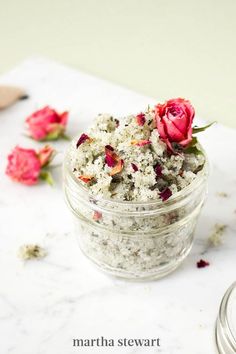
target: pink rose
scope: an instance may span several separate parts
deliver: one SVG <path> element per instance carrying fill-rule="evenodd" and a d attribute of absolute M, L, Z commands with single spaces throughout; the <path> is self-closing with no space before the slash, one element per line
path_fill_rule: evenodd
<path fill-rule="evenodd" d="M 42 140 L 55 140 L 64 135 L 64 134 L 68 119 L 68 112 L 64 112 L 60 114 L 53 109 L 47 106 L 42 109 L 35 112 L 25 120 L 28 126 L 29 133 L 32 138 L 39 141 Z"/>
<path fill-rule="evenodd" d="M 48 171 L 41 169 L 47 165 L 52 158 L 52 154 L 54 151 L 51 147 L 47 146 L 37 152 L 32 149 L 26 149 L 16 146 L 8 157 L 8 162 L 6 170 L 6 174 L 13 180 L 27 185 L 33 185 L 38 183 L 40 177 L 50 183 L 52 183 L 51 177 Z"/>
<path fill-rule="evenodd" d="M 194 109 L 190 102 L 186 100 L 181 98 L 169 100 L 163 104 L 158 104 L 155 108 L 155 115 L 157 127 L 159 134 L 161 138 L 167 145 L 172 152 L 174 152 L 174 148 L 173 143 L 186 147 L 190 143 L 192 139 L 192 123 L 195 113 Z"/>

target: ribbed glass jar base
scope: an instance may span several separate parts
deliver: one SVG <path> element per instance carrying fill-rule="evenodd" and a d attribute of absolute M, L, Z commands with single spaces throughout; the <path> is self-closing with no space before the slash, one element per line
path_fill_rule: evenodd
<path fill-rule="evenodd" d="M 143 281 L 159 279 L 166 276 L 176 270 L 183 262 L 191 250 L 192 244 L 187 248 L 183 250 L 181 256 L 177 259 L 172 259 L 172 261 L 166 264 L 161 265 L 152 269 L 148 271 L 133 271 L 121 269 L 116 268 L 108 265 L 89 255 L 83 247 L 80 241 L 80 248 L 83 253 L 89 260 L 93 262 L 96 267 L 102 271 L 116 277 L 120 278 L 124 278 L 131 281 Z"/>
<path fill-rule="evenodd" d="M 224 296 L 221 303 L 218 317 L 216 323 L 216 343 L 219 354 L 236 354 L 236 282 L 231 285 L 231 287 L 227 291 Z"/>
<path fill-rule="evenodd" d="M 195 226 L 206 195 L 208 171 L 207 158 L 203 169 L 197 175 L 190 185 L 181 190 L 164 202 L 160 199 L 143 202 L 137 202 L 98 198 L 90 193 L 73 175 L 69 155 L 65 157 L 64 172 L 64 190 L 67 203 L 74 216 L 75 234 L 81 249 L 86 256 L 102 270 L 116 276 L 136 280 L 155 279 L 165 276 L 177 268 L 184 261 L 192 246 Z"/>
<path fill-rule="evenodd" d="M 75 235 L 79 243 L 82 252 L 102 270 L 112 275 L 132 280 L 137 280 L 156 279 L 165 276 L 175 270 L 184 260 L 190 251 L 193 243 L 193 236 L 199 210 L 198 207 L 191 216 L 177 223 L 166 228 L 160 229 L 151 234 L 136 235 L 131 235 L 127 232 L 118 232 L 114 230 L 104 230 L 89 224 L 85 221 L 75 218 Z"/>

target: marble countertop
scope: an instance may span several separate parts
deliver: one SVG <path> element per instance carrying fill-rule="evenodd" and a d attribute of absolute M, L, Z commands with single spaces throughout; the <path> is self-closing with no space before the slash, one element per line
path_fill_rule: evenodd
<path fill-rule="evenodd" d="M 42 58 L 31 58 L 0 78 L 0 83 L 19 85 L 25 88 L 30 96 L 28 100 L 20 101 L 10 108 L 0 112 L 0 250 L 0 354 L 32 354 L 123 353 L 210 354 L 215 353 L 214 327 L 220 301 L 227 288 L 236 279 L 236 166 L 235 162 L 236 150 L 236 132 L 223 126 L 216 125 L 201 135 L 201 141 L 205 147 L 211 163 L 211 172 L 208 197 L 201 214 L 195 234 L 196 239 L 191 253 L 181 267 L 170 275 L 158 281 L 137 283 L 120 280 L 108 276 L 98 271 L 81 253 L 73 236 L 71 216 L 65 204 L 61 187 L 62 180 L 60 166 L 53 170 L 55 184 L 53 188 L 44 184 L 28 187 L 14 183 L 5 176 L 6 156 L 16 144 L 26 147 L 38 147 L 42 145 L 25 137 L 23 130 L 25 117 L 36 109 L 48 104 L 60 110 L 70 109 L 68 132 L 71 137 L 86 126 L 98 112 L 107 112 L 119 115 L 140 111 L 156 101 L 118 86 Z M 160 347 L 152 348 L 126 347 L 103 347 L 83 348 L 73 347 L 73 338 L 97 338 L 102 336 L 108 339 L 129 338 L 160 338 Z M 42 260 L 23 262 L 17 257 L 18 247 L 25 243 L 38 243 L 48 249 L 48 256 Z M 218 247 L 207 247 L 207 239 L 216 222 L 226 224 L 227 228 L 223 236 L 224 243 Z M 210 262 L 210 266 L 199 270 L 195 264 L 202 257 Z M 68 142 L 54 142 L 57 150 L 62 153 Z"/>

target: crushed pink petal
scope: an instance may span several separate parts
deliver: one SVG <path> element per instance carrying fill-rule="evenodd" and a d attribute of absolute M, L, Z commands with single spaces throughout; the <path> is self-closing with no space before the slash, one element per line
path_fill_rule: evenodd
<path fill-rule="evenodd" d="M 114 152 L 114 148 L 112 146 L 108 145 L 106 145 L 105 148 L 105 162 L 108 166 L 109 167 L 115 167 L 115 166 L 119 159 L 117 154 Z"/>
<path fill-rule="evenodd" d="M 137 123 L 139 126 L 143 126 L 145 124 L 146 120 L 145 115 L 144 113 L 141 113 L 137 115 L 136 118 Z"/>
<path fill-rule="evenodd" d="M 110 176 L 112 176 L 121 172 L 123 168 L 124 164 L 124 160 L 122 159 L 120 159 L 116 165 L 112 170 L 110 173 Z"/>
<path fill-rule="evenodd" d="M 200 259 L 196 264 L 198 269 L 199 268 L 204 268 L 210 265 L 210 263 L 209 262 L 202 259 Z"/>
<path fill-rule="evenodd" d="M 131 165 L 133 169 L 134 172 L 137 172 L 139 170 L 137 165 L 133 163 L 131 163 Z"/>
<path fill-rule="evenodd" d="M 159 194 L 163 202 L 164 201 L 165 201 L 169 199 L 172 195 L 172 192 L 168 187 L 166 188 Z"/>
<path fill-rule="evenodd" d="M 94 211 L 93 216 L 93 220 L 97 221 L 101 219 L 102 217 L 102 213 L 98 212 L 99 211 Z"/>
<path fill-rule="evenodd" d="M 157 164 L 154 169 L 157 177 L 162 177 L 163 176 L 162 172 L 163 168 L 160 164 Z"/>
<path fill-rule="evenodd" d="M 91 139 L 88 135 L 83 133 L 80 137 L 76 144 L 76 148 L 77 148 L 87 140 L 90 140 Z"/>
<path fill-rule="evenodd" d="M 114 151 L 114 148 L 110 145 L 106 145 L 105 147 L 105 151 L 106 150 Z"/>
<path fill-rule="evenodd" d="M 119 127 L 120 123 L 118 119 L 115 119 L 116 126 Z"/>
<path fill-rule="evenodd" d="M 109 168 L 110 167 L 114 167 L 116 164 L 116 160 L 112 155 L 106 154 L 105 159 L 105 161 Z"/>
<path fill-rule="evenodd" d="M 147 140 L 132 140 L 131 143 L 131 145 L 140 146 L 140 147 L 151 144 L 151 141 Z"/>
<path fill-rule="evenodd" d="M 88 183 L 95 177 L 88 175 L 80 175 L 82 176 L 77 177 L 85 183 Z"/>

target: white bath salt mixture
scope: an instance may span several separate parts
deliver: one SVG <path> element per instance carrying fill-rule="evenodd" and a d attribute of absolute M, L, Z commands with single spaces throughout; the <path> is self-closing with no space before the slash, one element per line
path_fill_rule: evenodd
<path fill-rule="evenodd" d="M 126 201 L 146 201 L 162 199 L 165 200 L 178 191 L 182 190 L 194 180 L 197 174 L 202 168 L 204 164 L 204 156 L 201 154 L 196 155 L 183 153 L 174 155 L 168 153 L 166 144 L 160 140 L 156 126 L 153 112 L 147 111 L 141 116 L 143 125 L 139 125 L 137 116 L 133 115 L 118 120 L 107 114 L 102 114 L 98 115 L 89 131 L 81 136 L 80 140 L 71 152 L 71 165 L 76 178 L 80 179 L 88 188 L 90 193 L 98 198 L 112 199 Z M 106 155 L 114 155 L 111 159 L 110 164 L 106 162 Z M 114 166 L 118 165 L 117 171 L 113 171 Z"/>

